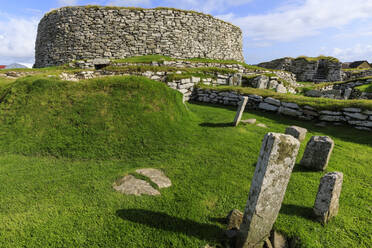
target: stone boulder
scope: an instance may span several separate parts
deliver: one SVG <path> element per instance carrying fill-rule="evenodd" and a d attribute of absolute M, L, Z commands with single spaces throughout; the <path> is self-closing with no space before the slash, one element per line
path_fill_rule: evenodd
<path fill-rule="evenodd" d="M 301 127 L 295 126 L 291 126 L 286 128 L 285 134 L 287 134 L 291 135 L 299 140 L 300 142 L 304 140 L 306 136 L 307 132 L 307 129 Z"/>

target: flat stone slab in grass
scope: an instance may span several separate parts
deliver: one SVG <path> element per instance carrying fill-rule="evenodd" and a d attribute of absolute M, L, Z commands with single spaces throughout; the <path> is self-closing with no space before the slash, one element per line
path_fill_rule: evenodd
<path fill-rule="evenodd" d="M 150 195 L 154 196 L 156 195 L 160 195 L 160 192 L 152 187 L 149 183 L 143 180 L 135 178 L 135 177 L 131 175 L 126 176 L 115 183 L 114 182 L 113 188 L 117 191 L 124 194 L 129 195 Z"/>
<path fill-rule="evenodd" d="M 307 129 L 301 127 L 295 126 L 291 126 L 286 128 L 285 134 L 287 134 L 291 135 L 296 138 L 300 141 L 303 141 L 305 138 L 307 133 Z"/>
<path fill-rule="evenodd" d="M 256 119 L 248 119 L 246 120 L 242 120 L 241 122 L 245 124 L 255 124 L 256 123 Z"/>
<path fill-rule="evenodd" d="M 136 170 L 136 172 L 147 177 L 153 182 L 160 188 L 166 188 L 171 186 L 172 185 L 171 180 L 167 177 L 165 175 L 161 170 L 150 168 L 146 168 L 144 169 L 140 169 Z"/>
<path fill-rule="evenodd" d="M 264 124 L 260 123 L 255 126 L 257 126 L 263 128 L 269 128 Z"/>

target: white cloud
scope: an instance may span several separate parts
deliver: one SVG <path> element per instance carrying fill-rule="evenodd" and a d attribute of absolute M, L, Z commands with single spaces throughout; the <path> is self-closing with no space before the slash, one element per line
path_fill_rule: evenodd
<path fill-rule="evenodd" d="M 367 60 L 372 61 L 372 45 L 368 45 L 356 44 L 355 46 L 347 48 L 334 48 L 332 52 L 332 55 L 338 58 L 342 61 L 350 61 L 363 60 Z"/>
<path fill-rule="evenodd" d="M 229 21 L 241 27 L 246 37 L 259 41 L 261 40 L 268 41 L 289 41 L 304 37 L 313 36 L 321 33 L 324 29 L 331 28 L 339 28 L 356 20 L 369 18 L 372 11 L 372 1 L 360 0 L 306 0 L 301 3 L 297 2 L 293 2 L 265 14 L 245 16 L 246 17 L 238 17 L 233 14 L 222 16 L 225 20 Z"/>
<path fill-rule="evenodd" d="M 176 1 L 172 0 L 166 0 L 167 3 L 172 4 L 177 3 L 177 8 L 186 9 L 191 9 L 207 13 L 216 12 L 214 11 L 221 12 L 222 12 L 230 7 L 234 7 L 243 5 L 253 1 L 254 0 L 208 0 L 204 1 L 196 0 L 180 0 Z"/>
<path fill-rule="evenodd" d="M 72 6 L 77 4 L 77 0 L 58 0 L 58 4 L 62 6 Z"/>
<path fill-rule="evenodd" d="M 115 6 L 132 6 L 136 7 L 143 6 L 148 6 L 152 3 L 151 2 L 150 0 L 113 0 L 108 3 L 108 5 Z"/>
<path fill-rule="evenodd" d="M 35 18 L 28 19 L 12 17 L 6 17 L 0 21 L 0 56 L 2 59 L 7 58 L 16 61 L 20 59 L 28 61 L 32 60 L 34 56 L 34 48 L 37 31 L 38 20 Z"/>

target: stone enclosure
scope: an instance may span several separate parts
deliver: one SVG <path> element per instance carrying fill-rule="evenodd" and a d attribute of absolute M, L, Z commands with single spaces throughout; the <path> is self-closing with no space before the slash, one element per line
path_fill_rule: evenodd
<path fill-rule="evenodd" d="M 296 76 L 298 81 L 312 81 L 316 82 L 329 81 L 343 81 L 342 63 L 338 61 L 325 58 L 314 59 L 308 60 L 310 59 L 300 57 L 295 59 L 287 57 L 285 58 L 278 59 L 271 61 L 258 64 L 258 66 L 270 69 L 275 69 L 288 71 L 294 73 Z"/>
<path fill-rule="evenodd" d="M 92 6 L 82 7 L 64 7 L 47 13 L 39 23 L 36 43 L 35 68 L 59 65 L 75 60 L 102 58 L 116 59 L 151 54 L 158 54 L 178 58 L 209 58 L 214 59 L 244 61 L 242 53 L 242 33 L 240 28 L 211 16 L 195 12 L 164 8 L 148 9 Z"/>

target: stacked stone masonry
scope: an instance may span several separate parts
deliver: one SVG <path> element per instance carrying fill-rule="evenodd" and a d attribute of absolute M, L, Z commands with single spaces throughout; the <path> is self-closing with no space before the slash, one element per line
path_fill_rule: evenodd
<path fill-rule="evenodd" d="M 326 59 L 312 60 L 310 61 L 304 58 L 299 58 L 295 59 L 291 58 L 284 58 L 258 64 L 258 66 L 270 69 L 286 70 L 295 74 L 298 81 L 312 81 L 316 82 L 331 81 L 341 81 L 343 78 L 342 64 L 339 62 L 333 61 Z"/>
<path fill-rule="evenodd" d="M 372 79 L 356 79 L 356 80 L 344 82 L 345 83 L 340 83 L 328 85 L 318 89 L 319 90 L 311 90 L 305 93 L 306 96 L 313 97 L 319 97 L 337 99 L 346 99 L 344 100 L 353 99 L 372 99 L 372 93 L 368 92 L 362 92 L 355 87 L 370 84 L 372 83 Z"/>
<path fill-rule="evenodd" d="M 46 14 L 39 23 L 36 43 L 35 68 L 59 65 L 75 60 L 102 58 L 115 59 L 152 54 L 158 54 L 178 58 L 204 58 L 243 61 L 242 48 L 242 33 L 240 28 L 208 15 L 195 12 L 163 8 L 149 9 L 127 8 L 111 8 L 96 6 L 92 7 L 66 7 L 58 9 Z"/>
<path fill-rule="evenodd" d="M 248 98 L 248 102 L 245 109 L 256 109 L 293 117 L 304 120 L 324 122 L 333 125 L 343 125 L 341 124 L 349 125 L 361 130 L 372 131 L 372 110 L 357 108 L 345 108 L 339 111 L 327 110 L 317 110 L 309 106 L 300 106 L 295 103 L 281 101 L 270 97 L 264 97 L 257 95 L 246 95 Z M 243 100 L 243 96 L 233 91 L 219 91 L 208 89 L 196 89 L 191 97 L 193 100 L 207 103 L 227 105 L 237 106 L 239 101 Z"/>

